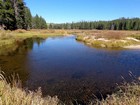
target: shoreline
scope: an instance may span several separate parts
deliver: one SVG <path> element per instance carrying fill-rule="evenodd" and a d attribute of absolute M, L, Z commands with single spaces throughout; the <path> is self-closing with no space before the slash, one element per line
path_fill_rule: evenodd
<path fill-rule="evenodd" d="M 20 105 L 22 102 L 22 105 L 30 105 L 32 102 L 32 105 L 61 105 L 65 104 L 65 103 L 61 101 L 58 97 L 59 96 L 49 96 L 43 97 L 41 88 L 39 88 L 35 91 L 25 90 L 21 87 L 18 85 L 21 84 L 19 79 L 12 79 L 10 83 L 7 82 L 4 76 L 4 72 L 0 72 L 0 90 L 1 94 L 0 99 L 0 105 Z M 96 97 L 95 96 L 95 100 L 89 100 L 89 105 L 93 104 L 91 105 L 114 105 L 113 103 L 117 104 L 118 105 L 122 105 L 122 103 L 125 105 L 138 105 L 140 97 L 140 88 L 139 79 L 136 81 L 131 83 L 123 84 L 119 86 L 118 87 L 119 90 L 109 95 L 104 99 L 100 100 Z M 12 75 L 13 77 L 15 76 L 13 75 Z"/>
<path fill-rule="evenodd" d="M 23 40 L 27 38 L 37 37 L 42 38 L 46 38 L 54 36 L 67 36 L 72 34 L 76 36 L 76 40 L 83 42 L 94 47 L 107 48 L 118 48 L 135 49 L 140 49 L 140 41 L 138 37 L 140 37 L 140 31 L 118 31 L 102 30 L 104 31 L 96 30 L 61 30 L 37 30 L 33 29 L 28 31 L 19 29 L 20 30 L 10 31 L 0 31 L 0 50 L 1 48 L 1 47 L 13 44 L 17 41 L 19 41 Z"/>
<path fill-rule="evenodd" d="M 106 36 L 110 34 L 110 33 L 106 35 L 100 37 L 95 35 L 89 35 L 91 34 L 87 35 L 75 35 L 77 36 L 76 39 L 78 41 L 84 42 L 86 44 L 90 45 L 94 47 L 105 48 L 121 48 L 136 49 L 140 49 L 140 40 L 137 39 L 131 36 L 125 36 L 121 38 L 118 37 L 117 39 L 117 35 L 114 35 L 114 37 L 112 33 L 111 35 L 112 35 L 111 37 L 109 36 Z M 109 37 L 110 37 L 111 38 L 107 38 Z"/>
<path fill-rule="evenodd" d="M 126 46 L 123 48 L 130 49 L 140 49 L 140 45 L 132 45 L 128 46 Z"/>

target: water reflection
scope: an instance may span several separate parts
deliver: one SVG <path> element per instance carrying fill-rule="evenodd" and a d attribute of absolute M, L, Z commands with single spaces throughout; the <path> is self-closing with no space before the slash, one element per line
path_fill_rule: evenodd
<path fill-rule="evenodd" d="M 139 76 L 140 74 L 139 69 L 140 71 L 140 50 L 125 50 L 123 49 L 119 50 L 115 50 L 97 49 L 88 47 L 83 44 L 76 41 L 74 36 L 69 37 L 61 37 L 49 38 L 45 40 L 41 40 L 31 39 L 25 40 L 24 45 L 19 47 L 13 55 L 4 56 L 0 56 L 0 64 L 9 69 L 5 73 L 17 72 L 19 73 L 23 81 L 26 81 L 25 87 L 27 87 L 32 90 L 36 89 L 41 86 L 44 95 L 50 95 L 52 96 L 57 95 L 62 101 L 67 102 L 71 99 L 73 101 L 77 99 L 80 102 L 88 102 L 89 100 L 94 98 L 94 94 L 101 98 L 101 94 L 104 95 L 113 91 L 115 91 L 116 83 L 122 82 L 121 75 L 127 80 L 125 81 L 130 81 L 130 77 L 128 73 L 130 70 L 135 74 L 133 75 Z"/>
<path fill-rule="evenodd" d="M 26 67 L 27 61 L 28 61 L 28 57 L 27 57 L 29 52 L 33 49 L 33 46 L 36 42 L 38 45 L 39 46 L 44 40 L 45 39 L 37 38 L 28 38 L 28 39 L 21 41 L 17 41 L 15 46 L 12 51 L 10 48 L 9 50 L 5 49 L 1 49 L 1 52 L 3 52 L 0 56 L 0 66 L 1 70 L 3 70 L 6 74 L 7 76 L 11 76 L 11 74 L 19 74 L 19 76 L 25 85 L 26 80 L 27 81 L 29 77 L 29 71 Z"/>

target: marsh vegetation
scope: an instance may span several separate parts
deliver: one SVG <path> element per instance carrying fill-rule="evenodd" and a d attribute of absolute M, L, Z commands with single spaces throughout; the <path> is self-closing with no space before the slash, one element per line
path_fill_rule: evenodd
<path fill-rule="evenodd" d="M 17 79 L 16 77 L 17 77 L 16 75 L 12 75 L 10 80 L 12 81 L 8 82 L 6 77 L 5 77 L 3 72 L 1 70 L 0 75 L 0 105 L 66 105 L 58 99 L 57 96 L 52 97 L 48 96 L 46 97 L 42 97 L 42 95 L 41 88 L 39 88 L 35 91 L 30 91 L 26 89 L 26 90 L 21 87 L 21 82 L 18 77 Z M 123 85 L 119 86 L 118 87 L 118 91 L 117 91 L 111 95 L 108 95 L 106 99 L 98 100 L 96 97 L 95 100 L 90 100 L 88 104 L 86 105 L 139 105 L 140 95 L 140 84 L 139 80 L 134 81 L 136 82 L 128 83 L 124 83 Z M 75 105 L 78 105 L 78 102 L 75 102 Z M 70 104 L 73 105 L 73 103 Z"/>
<path fill-rule="evenodd" d="M 49 95 L 53 96 L 57 95 L 62 102 L 67 104 L 72 103 L 78 103 L 89 104 L 93 99 L 95 103 L 95 96 L 100 99 L 102 99 L 102 95 L 106 100 L 107 94 L 112 95 L 110 94 L 116 93 L 116 83 L 120 84 L 122 82 L 121 75 L 123 75 L 129 83 L 131 82 L 130 77 L 126 74 L 128 74 L 128 70 L 132 70 L 137 77 L 139 76 L 139 50 L 127 50 L 111 49 L 113 50 L 107 49 L 98 49 L 89 47 L 80 42 L 80 43 L 75 40 L 75 36 L 71 36 L 59 37 L 63 34 L 73 34 L 77 35 L 93 33 L 93 31 L 100 32 L 102 31 L 92 30 L 88 30 L 83 31 L 79 30 L 32 30 L 30 31 L 20 30 L 15 31 L 8 31 L 14 33 L 12 37 L 14 40 L 18 38 L 21 39 L 16 42 L 17 48 L 13 51 L 9 53 L 4 52 L 0 57 L 0 65 L 3 71 L 8 75 L 14 73 L 18 73 L 20 77 L 23 84 L 23 89 L 27 88 L 32 91 L 35 91 L 38 87 L 42 87 L 42 93 L 44 97 Z M 5 41 L 10 38 L 6 37 L 3 39 Z M 115 98 L 119 99 L 117 95 Z M 108 97 L 107 100 L 111 100 Z M 114 96 L 109 96 L 112 97 L 114 98 Z M 123 96 L 122 94 L 119 96 Z M 98 100 L 98 102 L 102 102 Z"/>
<path fill-rule="evenodd" d="M 140 33 L 139 31 L 99 31 L 95 30 L 93 31 L 86 31 L 80 34 L 80 32 L 78 35 L 76 39 L 76 40 L 81 41 L 88 45 L 95 47 L 108 48 L 125 48 L 126 46 L 135 45 L 133 46 L 138 45 L 140 45 L 140 39 L 139 41 Z"/>
<path fill-rule="evenodd" d="M 66 33 L 64 30 L 32 30 L 28 31 L 19 29 L 19 30 L 12 31 L 8 30 L 9 31 L 1 30 L 0 31 L 0 50 L 1 48 L 0 53 L 0 55 L 16 50 L 19 46 L 18 46 L 19 44 L 24 42 L 24 40 L 26 40 L 28 38 L 39 38 L 46 39 L 47 37 L 62 36 Z"/>
<path fill-rule="evenodd" d="M 50 5 L 45 7 L 50 7 L 51 7 L 51 10 L 47 9 L 42 10 L 39 7 L 42 2 L 41 7 L 46 5 L 44 5 L 46 1 L 27 1 L 27 6 L 24 0 L 0 0 L 0 105 L 95 105 L 140 105 L 140 53 L 140 18 L 128 18 L 124 17 L 108 21 L 106 17 L 114 17 L 112 13 L 111 16 L 107 16 L 107 12 L 111 12 L 115 5 L 109 6 L 113 3 L 117 4 L 120 2 L 119 6 L 124 7 L 125 2 L 116 1 L 118 2 L 105 1 L 108 6 L 101 3 L 97 3 L 93 2 L 80 2 L 80 6 L 78 0 L 74 1 L 74 3 L 61 1 L 58 4 L 53 1 L 53 8 Z M 46 15 L 42 12 L 50 10 L 46 13 L 52 14 L 51 19 L 59 21 L 59 19 L 64 21 L 66 16 L 68 20 L 66 21 L 76 21 L 70 19 L 76 19 L 76 14 L 79 21 L 81 17 L 94 19 L 96 15 L 100 18 L 105 19 L 106 21 L 102 20 L 96 21 L 96 20 L 73 22 L 65 23 L 49 23 L 49 18 L 47 19 L 37 14 L 32 15 L 29 6 L 38 8 L 36 12 L 41 11 L 39 14 Z M 130 14 L 131 16 L 135 14 L 138 16 L 139 12 L 135 7 L 139 7 L 137 2 L 131 2 L 132 7 L 130 11 L 130 1 L 125 7 L 125 9 L 118 8 L 118 4 L 116 10 L 115 16 L 122 14 L 126 15 L 133 11 L 134 13 Z M 100 9 L 104 9 L 105 13 L 101 13 Z M 47 5 L 52 3 L 52 2 L 47 0 Z M 52 10 L 57 8 L 58 12 L 54 11 Z M 95 16 L 91 15 L 88 17 L 89 12 Z M 64 9 L 59 7 L 67 7 Z M 116 13 L 118 9 L 120 13 Z M 97 8 L 98 12 L 95 12 Z M 103 15 L 98 16 L 99 14 Z M 66 8 L 71 7 L 73 8 Z M 68 18 L 73 17 L 75 18 Z"/>

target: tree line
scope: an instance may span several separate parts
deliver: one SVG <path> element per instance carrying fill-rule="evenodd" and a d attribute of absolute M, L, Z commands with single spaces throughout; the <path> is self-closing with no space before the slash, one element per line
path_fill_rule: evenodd
<path fill-rule="evenodd" d="M 60 24 L 50 23 L 47 28 L 47 25 L 45 20 L 43 17 L 36 15 L 37 16 L 32 16 L 32 15 L 29 8 L 25 5 L 24 0 L 0 0 L 0 29 L 3 28 L 8 30 L 23 29 L 47 29 L 45 28 L 54 29 L 90 29 L 107 30 L 140 30 L 140 18 L 130 18 L 132 19 L 126 18 L 122 18 L 110 21 L 83 21 L 79 22 L 65 23 Z"/>
<path fill-rule="evenodd" d="M 140 30 L 140 18 L 130 18 L 132 19 L 126 18 L 121 18 L 119 19 L 118 19 L 110 21 L 84 21 L 73 23 L 75 22 L 70 23 L 54 24 L 53 23 L 49 24 L 49 28 L 52 29 L 91 29 L 106 30 Z"/>
<path fill-rule="evenodd" d="M 27 29 L 25 30 L 33 28 L 38 29 L 42 29 L 47 28 L 47 25 L 45 19 L 42 17 L 37 15 L 33 17 L 31 14 L 30 10 L 25 4 L 23 0 L 0 0 L 0 28 L 3 28 L 8 30 L 9 28 L 9 30 L 22 29 Z"/>

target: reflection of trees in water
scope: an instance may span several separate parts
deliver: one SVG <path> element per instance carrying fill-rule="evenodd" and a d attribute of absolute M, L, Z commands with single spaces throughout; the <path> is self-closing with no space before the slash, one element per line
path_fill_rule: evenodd
<path fill-rule="evenodd" d="M 18 47 L 16 44 L 11 44 L 13 45 L 6 45 L 0 48 L 0 55 L 6 56 L 10 54 L 10 53 L 15 51 Z"/>
<path fill-rule="evenodd" d="M 40 38 L 27 38 L 27 39 L 20 43 L 19 44 L 19 48 L 18 46 L 17 52 L 30 51 L 34 48 L 33 47 L 34 43 L 37 43 L 39 47 L 42 42 L 43 44 L 44 39 Z"/>
<path fill-rule="evenodd" d="M 12 75 L 10 74 L 19 74 L 20 79 L 22 80 L 24 86 L 24 83 L 28 80 L 29 76 L 29 71 L 26 66 L 28 62 L 28 58 L 27 54 L 29 50 L 30 52 L 33 48 L 34 43 L 37 43 L 39 46 L 44 40 L 40 38 L 29 38 L 27 39 L 26 39 L 22 41 L 17 41 L 16 44 L 16 49 L 13 45 L 13 48 L 11 48 L 12 50 L 10 51 L 10 48 L 8 51 L 6 48 L 5 52 L 3 48 L 3 50 L 4 54 L 2 55 L 0 55 L 0 69 L 5 72 L 5 73 L 7 77 L 10 76 Z"/>
<path fill-rule="evenodd" d="M 35 41 L 38 45 L 39 47 L 40 45 L 40 44 L 44 42 L 44 39 L 39 38 L 35 38 L 37 39 L 34 39 L 34 43 Z"/>
<path fill-rule="evenodd" d="M 21 40 L 17 40 L 14 44 L 4 46 L 0 48 L 0 55 L 6 56 L 9 55 L 13 55 L 19 53 L 28 52 L 26 51 L 31 51 L 33 48 L 34 43 L 35 43 L 39 44 L 37 45 L 40 46 L 40 44 L 44 42 L 44 39 L 42 38 L 28 38 L 24 40 L 19 41 Z"/>
<path fill-rule="evenodd" d="M 14 76 L 12 75 L 16 75 L 16 78 L 18 74 L 19 76 L 19 77 L 22 81 L 23 83 L 28 80 L 29 76 L 29 71 L 26 69 L 25 64 L 26 66 L 26 61 L 27 59 L 25 54 L 23 55 L 18 56 L 20 55 L 14 55 L 0 56 L 0 67 L 2 71 L 4 71 L 6 78 L 8 78 L 8 80 Z"/>

